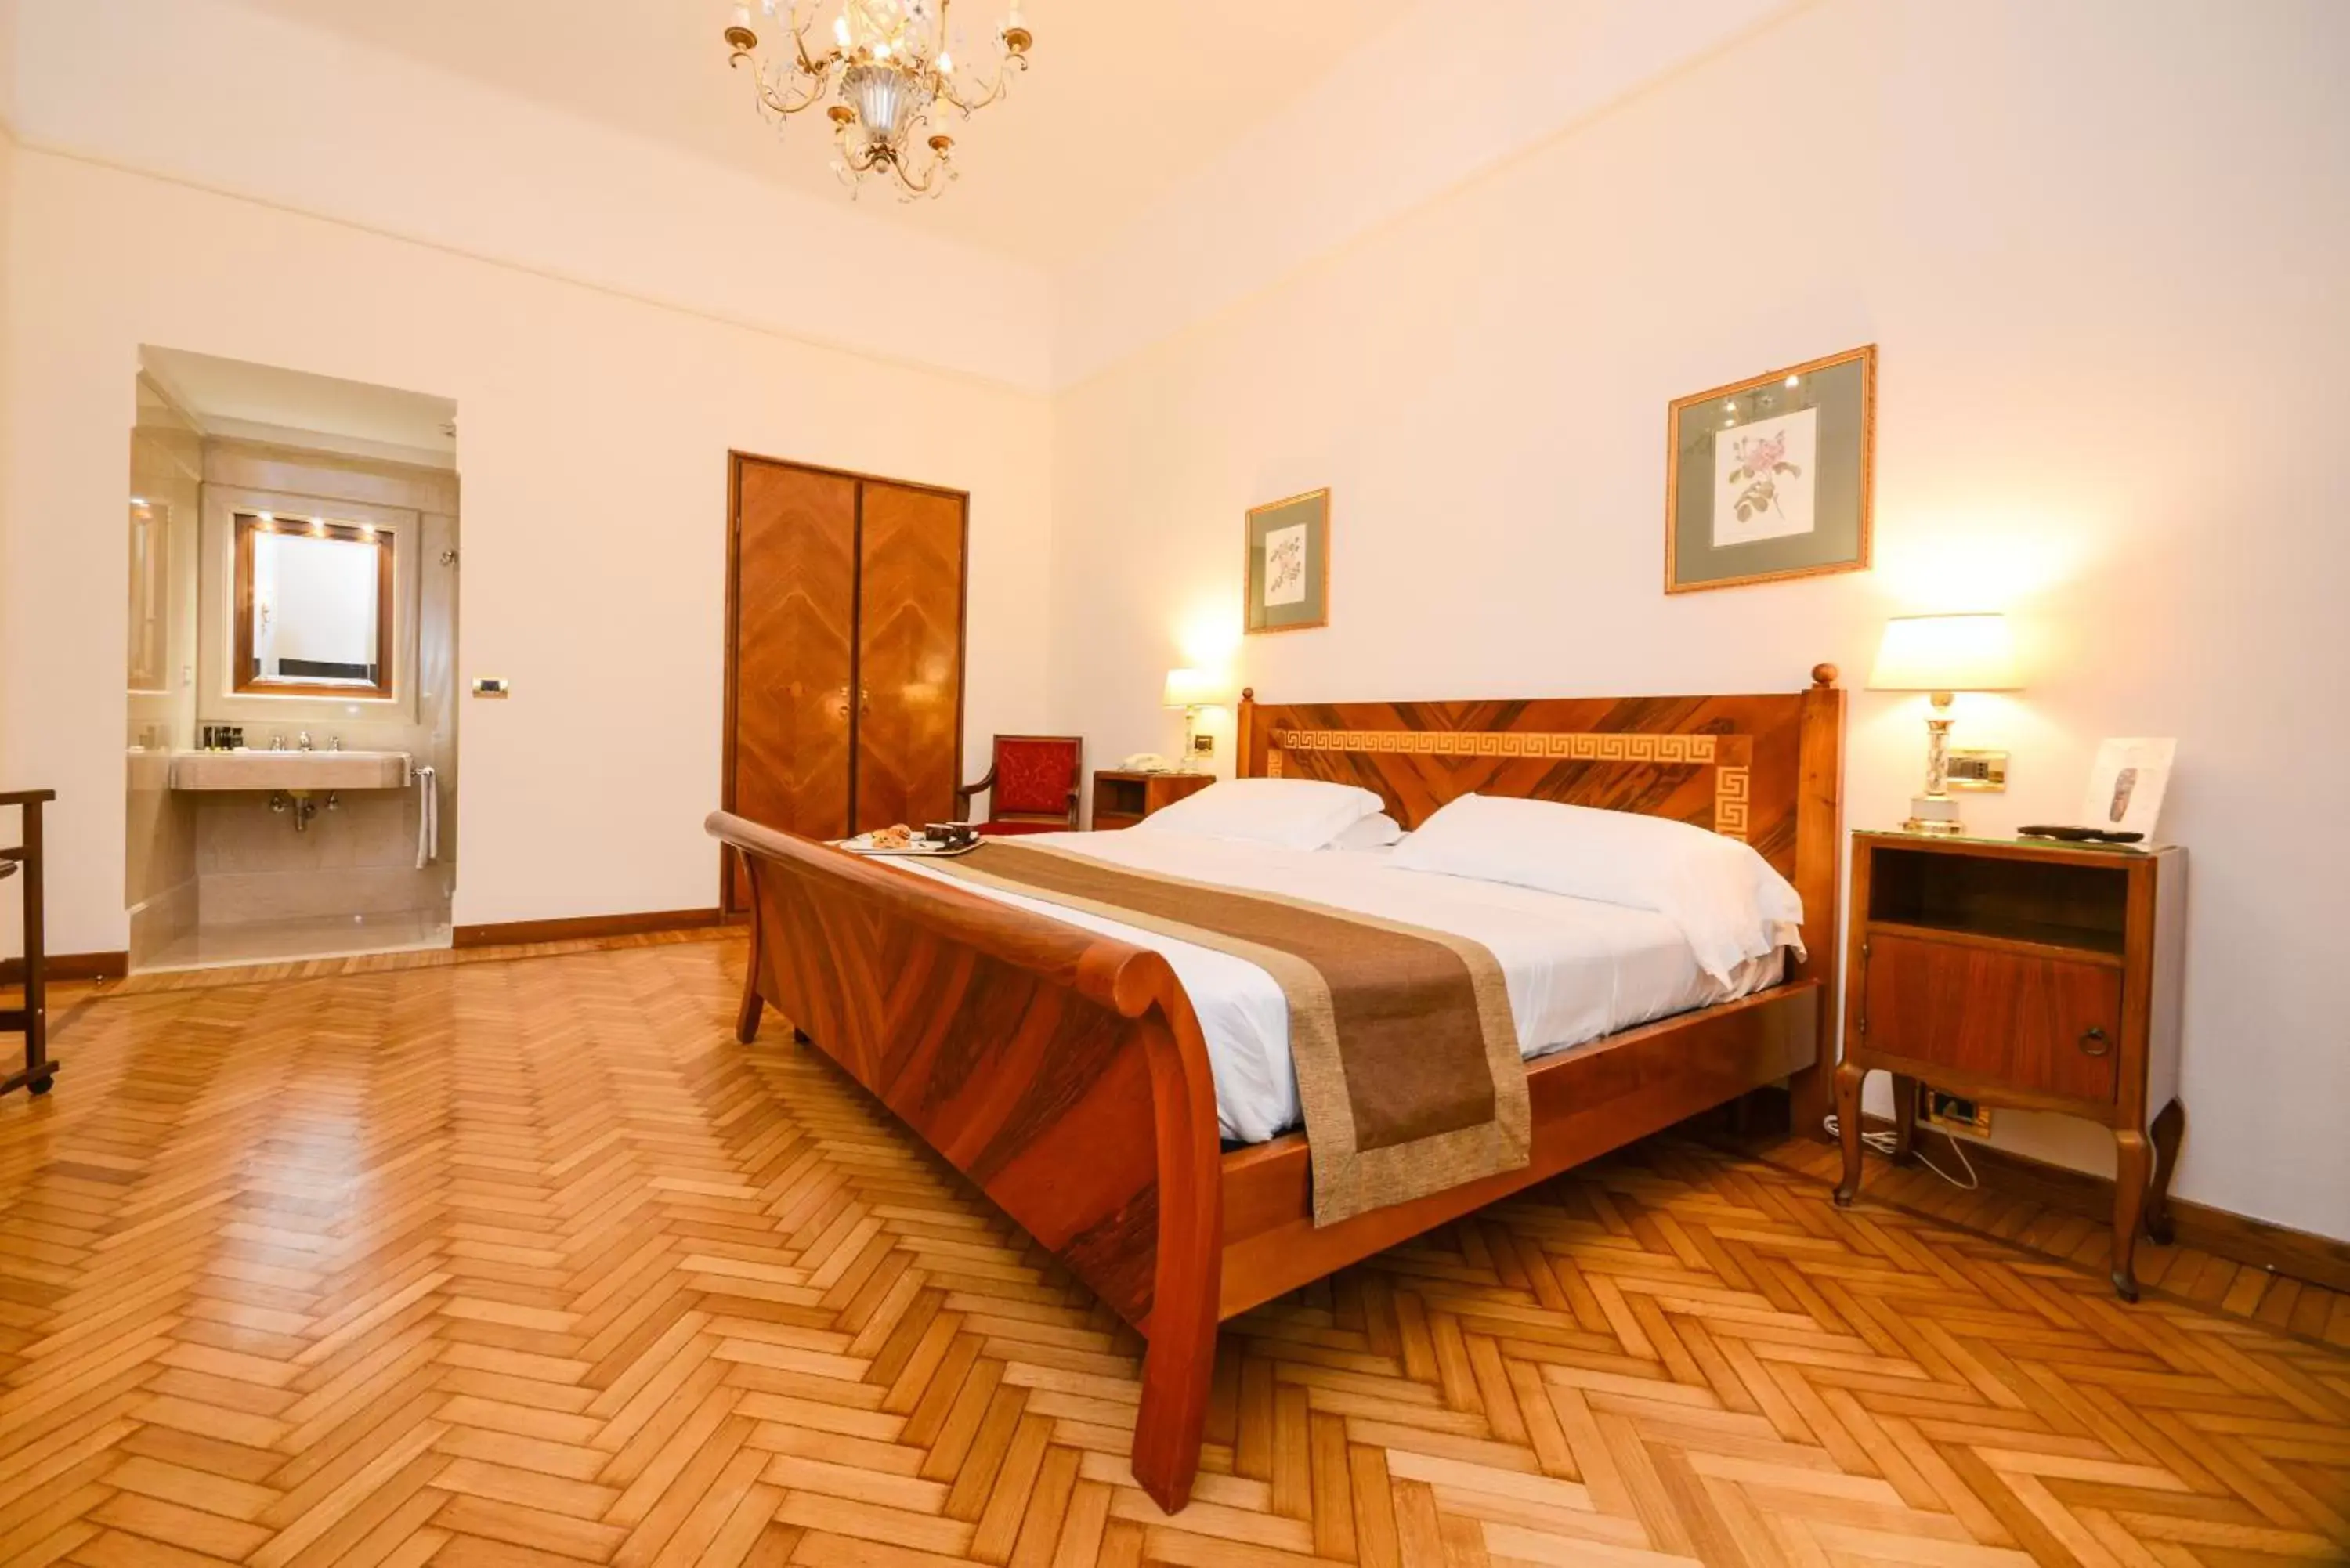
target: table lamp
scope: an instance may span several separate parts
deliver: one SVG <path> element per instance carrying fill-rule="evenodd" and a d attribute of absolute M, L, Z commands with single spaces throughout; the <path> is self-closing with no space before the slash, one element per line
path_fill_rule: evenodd
<path fill-rule="evenodd" d="M 1162 698 L 1162 707 L 1184 711 L 1186 721 L 1186 738 L 1181 764 L 1182 771 L 1194 772 L 1194 758 L 1212 756 L 1213 737 L 1197 733 L 1197 717 L 1203 708 L 1229 705 L 1236 696 L 1230 678 L 1198 669 L 1180 668 L 1168 670 Z"/>
<path fill-rule="evenodd" d="M 1905 832 L 1953 837 L 1965 830 L 1948 791 L 1950 711 L 1954 692 L 2020 690 L 2009 629 L 2003 615 L 1993 613 L 1902 617 L 1888 620 L 1867 688 L 1874 691 L 1931 692 L 1932 711 L 1928 717 L 1929 744 L 1925 794 L 1913 798 L 1911 816 L 1902 824 Z"/>

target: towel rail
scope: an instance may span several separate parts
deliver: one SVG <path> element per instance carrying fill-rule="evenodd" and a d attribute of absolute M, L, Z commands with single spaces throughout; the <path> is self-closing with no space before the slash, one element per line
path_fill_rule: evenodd
<path fill-rule="evenodd" d="M 436 770 L 429 764 L 414 768 L 413 776 L 420 792 L 419 805 L 420 810 L 419 836 L 416 867 L 422 870 L 438 860 L 440 831 Z"/>

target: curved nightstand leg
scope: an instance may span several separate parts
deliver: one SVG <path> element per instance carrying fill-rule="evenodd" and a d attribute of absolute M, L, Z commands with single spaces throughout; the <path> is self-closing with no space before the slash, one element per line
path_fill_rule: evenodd
<path fill-rule="evenodd" d="M 2152 1154 L 2147 1136 L 2135 1128 L 2125 1128 L 2115 1131 L 2116 1148 L 2116 1194 L 2112 1241 L 2112 1282 L 2117 1294 L 2126 1301 L 2137 1302 L 2139 1293 L 2134 1272 L 2134 1254 L 2146 1203 Z"/>
<path fill-rule="evenodd" d="M 1895 1143 L 1890 1163 L 1899 1167 L 1910 1163 L 1915 1141 L 1918 1096 L 1918 1079 L 1892 1074 Z"/>
<path fill-rule="evenodd" d="M 1858 1195 L 1862 1174 L 1862 1153 L 1860 1112 L 1861 1090 L 1866 1069 L 1846 1061 L 1836 1067 L 1835 1085 L 1839 1141 L 1843 1156 L 1844 1175 L 1834 1194 L 1838 1206 L 1849 1206 Z"/>
<path fill-rule="evenodd" d="M 2168 1193 L 2179 1153 L 2186 1119 L 2181 1103 L 2174 1098 L 2155 1117 L 2149 1128 L 2155 1149 L 2154 1171 L 2144 1215 L 2146 1235 L 2158 1245 L 2169 1245 L 2174 1237 L 2168 1205 Z"/>

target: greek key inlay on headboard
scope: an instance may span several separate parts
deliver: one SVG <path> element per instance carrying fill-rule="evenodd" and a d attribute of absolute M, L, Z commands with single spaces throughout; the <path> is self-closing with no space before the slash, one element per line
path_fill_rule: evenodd
<path fill-rule="evenodd" d="M 1610 732 L 1278 730 L 1270 734 L 1266 763 L 1267 776 L 1282 777 L 1285 751 L 1526 759 L 1711 767 L 1714 774 L 1714 832 L 1743 842 L 1748 832 L 1751 770 L 1745 763 L 1729 762 L 1716 735 Z"/>

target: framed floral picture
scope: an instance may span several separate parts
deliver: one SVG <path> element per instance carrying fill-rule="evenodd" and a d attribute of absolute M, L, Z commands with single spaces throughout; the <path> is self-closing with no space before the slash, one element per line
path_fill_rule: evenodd
<path fill-rule="evenodd" d="M 1323 489 L 1252 509 L 1247 514 L 1244 631 L 1253 634 L 1322 628 L 1328 624 L 1330 490 Z"/>
<path fill-rule="evenodd" d="M 1666 591 L 1671 594 L 1867 568 L 1871 561 L 1875 346 L 1780 369 L 1674 401 L 1669 413 Z"/>

